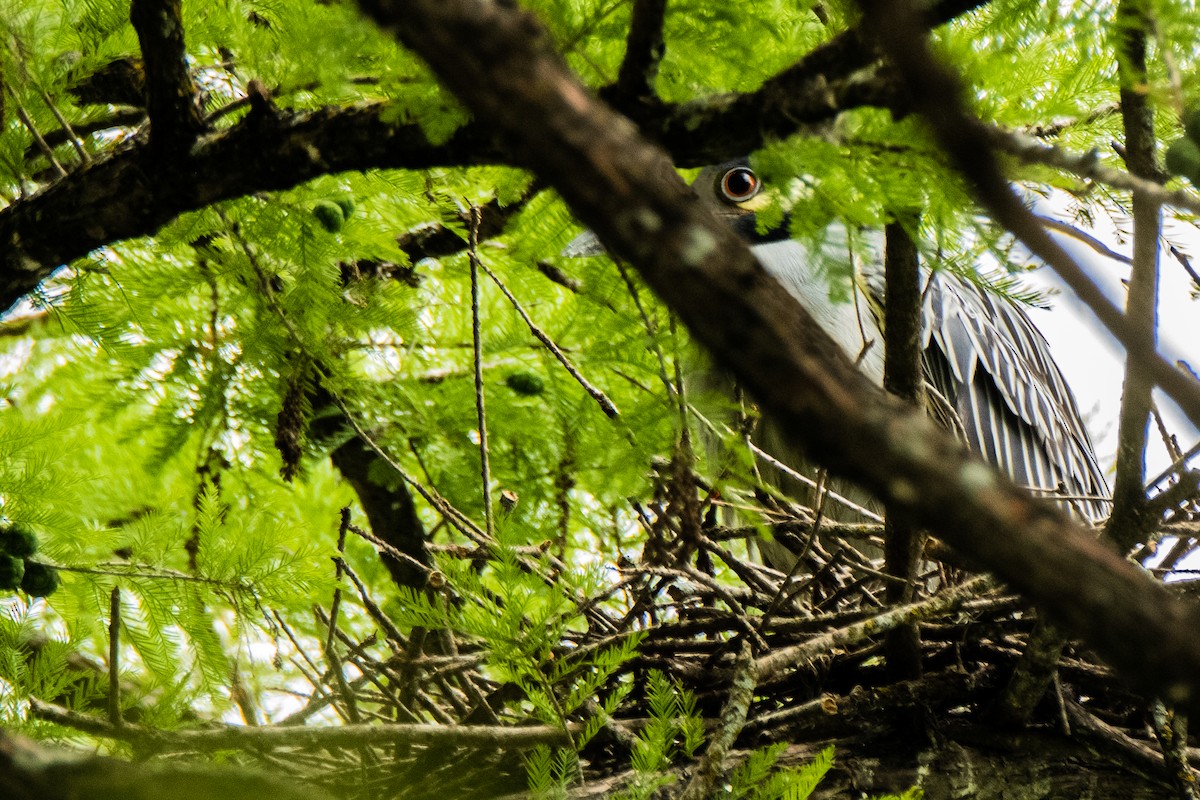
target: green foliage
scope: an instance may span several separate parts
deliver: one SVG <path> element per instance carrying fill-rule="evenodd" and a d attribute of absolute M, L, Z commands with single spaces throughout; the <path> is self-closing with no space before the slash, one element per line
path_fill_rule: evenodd
<path fill-rule="evenodd" d="M 549 800 L 568 797 L 568 788 L 578 781 L 578 761 L 574 751 L 562 748 L 554 749 L 544 745 L 537 747 L 530 752 L 525 761 L 530 793 L 540 800 Z"/>
<path fill-rule="evenodd" d="M 652 797 L 676 778 L 668 771 L 679 760 L 692 758 L 705 740 L 705 724 L 697 712 L 695 696 L 660 672 L 651 670 L 646 681 L 647 705 L 651 716 L 637 736 L 632 755 L 633 779 L 618 796 L 624 800 L 632 800 Z M 827 748 L 802 767 L 779 768 L 776 761 L 788 747 L 786 742 L 754 750 L 730 775 L 722 795 L 737 800 L 803 800 L 809 796 L 831 767 L 834 759 L 832 746 Z M 542 766 L 539 773 L 543 781 L 546 769 Z"/>
<path fill-rule="evenodd" d="M 94 711 L 101 680 L 68 668 L 72 655 L 106 660 L 112 591 L 121 597 L 119 656 L 123 674 L 137 679 L 122 701 L 147 724 L 169 728 L 235 713 L 242 682 L 258 690 L 269 722 L 296 712 L 296 685 L 331 669 L 329 626 L 312 615 L 340 589 L 339 631 L 363 645 L 356 657 L 390 659 L 374 613 L 332 564 L 343 506 L 358 527 L 370 527 L 357 493 L 330 465 L 329 454 L 356 433 L 345 425 L 323 439 L 319 423 L 348 416 L 406 475 L 377 459 L 370 479 L 394 489 L 415 480 L 445 507 L 417 498 L 442 587 L 396 588 L 372 546 L 350 535 L 344 558 L 403 634 L 444 635 L 480 659 L 487 679 L 516 690 L 498 709 L 503 719 L 575 727 L 575 748 L 533 750 L 526 760 L 531 791 L 554 797 L 580 778 L 579 753 L 631 698 L 644 693 L 651 717 L 635 740 L 631 796 L 649 796 L 701 748 L 704 733 L 692 694 L 655 671 L 638 687 L 625 669 L 642 639 L 639 632 L 590 650 L 577 644 L 591 623 L 586 598 L 630 614 L 630 596 L 604 593 L 618 564 L 645 544 L 645 522 L 628 500 L 652 495 L 651 464 L 673 452 L 682 432 L 673 376 L 704 371 L 705 359 L 645 287 L 607 258 L 565 259 L 560 252 L 580 230 L 561 199 L 512 166 L 472 166 L 330 174 L 290 190 L 258 192 L 180 216 L 150 237 L 113 243 L 58 272 L 17 315 L 26 319 L 0 339 L 0 551 L 0 585 L 27 593 L 0 592 L 0 725 L 51 735 L 76 735 L 27 718 L 31 697 Z M 246 85 L 259 80 L 281 110 L 383 104 L 385 122 L 416 124 L 433 143 L 446 142 L 470 117 L 419 60 L 361 18 L 352 4 L 292 0 L 183 2 L 189 62 L 218 132 L 246 119 Z M 1029 301 L 1012 274 L 1011 241 L 985 223 L 920 120 L 869 107 L 844 114 L 822 129 L 768 143 L 752 160 L 772 187 L 764 226 L 790 219 L 793 235 L 818 245 L 831 222 L 875 228 L 916 208 L 924 258 Z M 66 135 L 38 144 L 69 119 L 92 161 L 139 135 L 136 123 L 105 123 L 124 103 L 84 99 L 104 72 L 134 61 L 139 49 L 126 0 L 0 0 L 0 197 L 10 205 L 83 161 Z M 971 86 L 972 107 L 988 121 L 1014 128 L 1061 123 L 1055 142 L 1119 165 L 1106 143 L 1120 133 L 1111 47 L 1112 6 L 998 0 L 939 30 L 935 45 Z M 654 84 L 663 100 L 681 103 L 754 88 L 855 23 L 852 2 L 667 3 L 665 55 Z M 486 543 L 473 362 L 468 257 L 462 250 L 412 263 L 422 234 L 435 227 L 466 241 L 472 205 L 511 212 L 502 233 L 480 243 L 478 255 L 576 369 L 621 411 L 616 421 L 549 351 L 497 286 L 482 284 L 482 374 L 492 486 L 520 494 Z M 610 0 L 530 1 L 571 64 L 593 87 L 613 82 L 623 56 L 632 3 Z M 828 769 L 830 753 L 800 769 L 777 769 L 778 747 L 753 753 L 730 779 L 736 797 L 803 797 Z M 698 447 L 696 472 L 734 501 L 753 496 L 755 469 L 740 431 L 728 431 L 726 452 Z M 1147 85 L 1163 137 L 1178 137 L 1173 96 L 1197 96 L 1197 64 L 1182 58 L 1180 87 L 1154 58 Z M 1031 186 L 1073 194 L 1081 216 L 1117 213 L 1115 204 L 1067 174 L 1012 162 L 1011 175 Z M 1199 19 L 1190 4 L 1156 4 L 1160 47 L 1190 53 Z M 1166 151 L 1170 170 L 1196 180 L 1195 113 L 1183 118 L 1188 135 Z M 822 264 L 834 301 L 849 301 L 855 285 L 848 253 Z M 710 412 L 720 436 L 728 397 L 688 384 L 689 410 Z M 1000 275 L 978 273 L 988 256 L 999 258 Z M 693 440 L 713 433 L 692 414 Z M 294 436 L 295 452 L 282 453 L 280 430 Z"/>
<path fill-rule="evenodd" d="M 731 778 L 728 796 L 733 800 L 803 800 L 811 794 L 833 765 L 834 752 L 832 747 L 827 748 L 816 755 L 811 762 L 801 767 L 777 769 L 775 764 L 787 745 L 782 743 L 754 751 L 734 772 Z"/>

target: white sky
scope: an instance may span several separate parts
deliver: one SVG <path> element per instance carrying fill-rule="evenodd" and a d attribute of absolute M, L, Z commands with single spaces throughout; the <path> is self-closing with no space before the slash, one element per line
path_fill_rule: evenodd
<path fill-rule="evenodd" d="M 1029 308 L 1030 317 L 1046 337 L 1086 420 L 1100 461 L 1110 471 L 1115 454 L 1124 358 L 1123 351 L 1084 305 L 1051 269 L 1041 268 L 1024 278 L 1035 289 L 1053 291 L 1050 310 Z M 1194 368 L 1200 366 L 1200 302 L 1192 296 L 1198 288 L 1164 243 L 1160 253 L 1159 350 L 1169 362 L 1185 361 Z M 1129 265 L 1107 257 L 1066 234 L 1054 235 L 1114 302 L 1123 307 Z M 1156 391 L 1156 399 L 1170 433 L 1175 435 L 1182 450 L 1190 448 L 1200 437 L 1199 432 L 1170 401 Z M 1164 227 L 1165 240 L 1187 255 L 1200 256 L 1200 228 L 1167 217 Z M 1147 458 L 1148 476 L 1155 476 L 1171 463 L 1156 427 L 1152 423 Z M 1096 219 L 1100 227 L 1086 231 L 1117 252 L 1130 255 L 1132 241 L 1123 242 L 1111 225 L 1105 230 L 1101 218 Z M 1062 218 L 1051 203 L 1039 203 L 1038 213 Z"/>

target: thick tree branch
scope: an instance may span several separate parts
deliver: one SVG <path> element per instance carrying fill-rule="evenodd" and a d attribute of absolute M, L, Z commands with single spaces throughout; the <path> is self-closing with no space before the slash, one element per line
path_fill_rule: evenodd
<path fill-rule="evenodd" d="M 512 162 L 512 157 L 495 143 L 491 127 L 468 123 L 443 144 L 430 143 L 419 126 L 388 123 L 385 103 L 365 103 L 343 108 L 329 108 L 303 113 L 284 112 L 262 103 L 234 128 L 201 137 L 189 151 L 164 164 L 142 139 L 123 145 L 88 168 L 75 171 L 27 199 L 0 210 L 0 308 L 6 308 L 31 291 L 55 269 L 107 244 L 152 233 L 183 213 L 256 192 L 288 189 L 324 174 L 379 168 L 424 169 L 437 166 L 467 166 Z M 720 150 L 693 134 L 676 136 L 677 155 L 683 163 L 708 162 L 747 152 L 762 144 L 762 134 L 739 124 L 739 137 L 723 137 Z M 684 108 L 667 106 L 658 119 L 661 130 L 686 130 L 685 117 L 719 129 L 743 111 L 720 98 Z M 792 105 L 808 104 L 813 115 L 830 118 L 844 109 L 814 96 L 807 101 L 799 96 Z M 855 102 L 868 102 L 871 97 L 852 93 Z"/>
<path fill-rule="evenodd" d="M 767 275 L 740 239 L 704 209 L 679 178 L 666 154 L 642 140 L 631 124 L 594 99 L 566 67 L 544 30 L 529 14 L 507 6 L 470 0 L 361 0 L 363 9 L 426 59 L 444 83 L 483 121 L 494 126 L 516 157 L 559 191 L 583 222 L 590 224 L 610 251 L 631 261 L 700 339 L 756 395 L 794 441 L 905 512 L 1036 601 L 1091 644 L 1133 682 L 1191 708 L 1200 707 L 1200 643 L 1190 633 L 1200 625 L 1200 612 L 1167 596 L 1166 590 L 1045 502 L 1035 500 L 976 459 L 919 413 L 885 396 L 860 375 L 800 306 Z"/>
<path fill-rule="evenodd" d="M 1116 484 L 1112 514 L 1106 525 L 1106 534 L 1127 550 L 1145 537 L 1155 521 L 1145 515 L 1145 451 L 1153 384 L 1148 380 L 1137 358 L 1127 358 L 1121 410 Z M 1127 161 L 1132 176 L 1151 183 L 1158 172 L 1154 154 L 1153 114 L 1144 93 L 1136 88 L 1145 83 L 1145 21 L 1124 1 L 1118 10 L 1119 71 L 1121 75 L 1120 106 L 1125 124 Z M 1054 626 L 1039 618 L 1011 678 L 989 715 L 1001 726 L 1018 727 L 1028 722 L 1052 681 L 1056 666 L 1068 639 Z M 1134 259 L 1125 316 L 1132 321 L 1141 351 L 1156 351 L 1159 214 L 1159 203 L 1136 190 L 1133 195 L 1134 221 Z"/>
<path fill-rule="evenodd" d="M 148 112 L 151 124 L 150 137 L 151 146 L 158 152 L 168 156 L 188 149 L 203 126 L 196 90 L 187 66 L 187 59 L 181 15 L 181 0 L 132 0 L 129 17 L 138 37 L 143 59 Z"/>
<path fill-rule="evenodd" d="M 671 151 L 678 166 L 704 166 L 760 149 L 768 140 L 792 135 L 801 127 L 827 121 L 836 116 L 835 108 L 847 109 L 867 105 L 888 108 L 899 116 L 907 112 L 908 102 L 887 73 L 877 70 L 855 78 L 855 73 L 878 61 L 878 54 L 858 27 L 847 30 L 804 56 L 797 63 L 765 81 L 755 92 L 708 98 L 678 106 L 658 105 L 652 102 L 619 106 L 621 110 L 637 122 L 647 136 Z M 986 4 L 989 0 L 944 0 L 934 3 L 923 15 L 922 24 L 932 28 Z"/>
<path fill-rule="evenodd" d="M 260 107 L 234 128 L 200 138 L 188 153 L 180 154 L 169 167 L 154 157 L 143 139 L 128 143 L 87 169 L 81 169 L 0 212 L 0 308 L 6 308 L 32 290 L 56 268 L 115 241 L 151 234 L 183 213 L 254 192 L 287 189 L 324 174 L 373 168 L 425 168 L 437 165 L 491 163 L 503 160 L 482 126 L 467 126 L 442 145 L 431 144 L 417 125 L 395 125 L 383 120 L 385 104 L 374 103 L 293 114 Z"/>

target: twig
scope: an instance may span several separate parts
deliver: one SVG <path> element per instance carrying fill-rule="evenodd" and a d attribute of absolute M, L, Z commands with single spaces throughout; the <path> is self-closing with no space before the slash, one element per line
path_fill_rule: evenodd
<path fill-rule="evenodd" d="M 348 506 L 341 509 L 337 546 L 339 556 L 334 558 L 335 566 L 335 585 L 327 623 L 328 633 L 325 642 L 325 655 L 328 666 L 328 672 L 333 675 L 346 708 L 346 712 L 350 721 L 356 723 L 361 722 L 355 695 L 351 692 L 342 669 L 342 663 L 336 648 L 336 640 L 338 632 L 338 619 L 342 596 L 340 583 L 343 571 L 346 534 L 350 523 L 350 510 Z"/>
<path fill-rule="evenodd" d="M 300 671 L 313 687 L 315 691 L 320 691 L 320 668 L 314 663 L 300 643 L 295 633 L 276 610 L 272 610 L 271 615 L 292 644 L 300 658 L 307 664 L 307 673 L 303 666 L 293 660 Z"/>
<path fill-rule="evenodd" d="M 114 585 L 110 594 L 110 617 L 108 629 L 109 640 L 108 667 L 108 678 L 109 688 L 107 701 L 108 720 L 113 726 L 120 727 L 123 723 L 120 702 L 120 644 L 121 600 L 119 587 Z"/>
<path fill-rule="evenodd" d="M 18 118 L 30 132 L 42 153 L 54 168 L 59 177 L 66 177 L 68 173 L 55 156 L 53 150 L 44 139 L 22 105 L 13 94 L 15 108 Z"/>
<path fill-rule="evenodd" d="M 892 609 L 869 619 L 817 636 L 802 644 L 780 649 L 757 659 L 757 670 L 760 680 L 769 680 L 787 669 L 804 664 L 835 649 L 855 644 L 904 624 L 928 618 L 954 608 L 971 596 L 991 585 L 991 578 L 977 577 L 959 586 L 947 590 L 927 600 Z"/>
<path fill-rule="evenodd" d="M 407 484 L 411 487 L 446 519 L 448 523 L 472 540 L 481 544 L 488 540 L 487 534 L 465 515 L 453 508 L 451 504 L 433 490 L 427 488 L 417 481 L 368 435 L 356 419 L 344 400 L 335 393 L 331 393 L 334 402 L 345 416 L 347 422 L 364 443 Z"/>
<path fill-rule="evenodd" d="M 796 481 L 813 490 L 818 490 L 818 483 L 814 479 L 799 472 L 773 456 L 751 441 L 748 448 L 757 457 L 789 478 Z M 831 490 L 825 489 L 829 499 L 862 516 L 877 523 L 883 524 L 883 517 Z M 716 435 L 720 436 L 717 426 L 693 405 L 689 405 L 689 413 Z M 727 433 L 732 433 L 728 426 L 722 425 Z M 764 485 L 760 488 L 768 489 L 772 488 Z"/>
<path fill-rule="evenodd" d="M 1119 729 L 1104 722 L 1078 703 L 1068 698 L 1065 700 L 1066 711 L 1074 732 L 1087 734 L 1090 738 L 1122 753 L 1151 774 L 1161 773 L 1163 762 L 1159 754 L 1143 743 L 1135 740 Z"/>
<path fill-rule="evenodd" d="M 625 265 L 619 260 L 615 260 L 618 271 L 637 310 L 647 333 L 648 344 L 656 357 L 659 373 L 659 378 L 668 394 L 674 393 L 675 388 L 667 373 L 666 362 L 659 339 L 657 322 L 649 315 L 637 289 L 637 286 Z"/>
<path fill-rule="evenodd" d="M 70 143 L 76 151 L 83 165 L 90 165 L 92 161 L 91 157 L 69 122 L 61 113 L 52 99 L 45 89 L 38 85 L 37 89 L 44 103 L 49 109 L 61 127 Z"/>
<path fill-rule="evenodd" d="M 470 233 L 468 253 L 470 267 L 474 386 L 479 438 L 480 463 L 485 529 L 489 539 L 494 538 L 495 529 L 491 496 L 491 481 L 485 397 L 482 372 L 483 366 L 481 331 L 479 271 L 482 265 L 478 253 L 478 241 L 480 222 L 480 208 L 472 204 L 470 210 Z"/>
<path fill-rule="evenodd" d="M 342 559 L 342 570 L 355 586 L 368 613 L 383 629 L 388 638 L 400 647 L 405 646 L 407 639 L 373 599 L 365 585 L 353 569 Z M 350 529 L 361 535 L 365 533 L 351 525 Z M 424 570 L 431 569 L 421 565 Z M 378 541 L 371 536 L 370 540 Z"/>
<path fill-rule="evenodd" d="M 51 131 L 45 134 L 44 139 L 47 145 L 54 147 L 66 143 L 72 134 L 76 136 L 87 136 L 97 132 L 122 127 L 136 126 L 145 120 L 146 116 L 144 110 L 125 108 L 113 110 L 110 115 L 102 117 L 86 122 L 77 122 L 71 129 L 71 135 L 64 129 Z M 26 159 L 31 158 L 39 150 L 36 143 L 27 148 L 24 154 Z"/>
<path fill-rule="evenodd" d="M 31 697 L 30 708 L 35 717 L 101 737 L 144 743 L 165 747 L 206 751 L 266 747 L 303 747 L 348 748 L 369 745 L 399 744 L 421 746 L 524 749 L 540 745 L 570 747 L 570 735 L 583 728 L 577 724 L 562 726 L 502 726 L 419 724 L 365 724 L 331 727 L 273 726 L 246 726 L 193 730 L 165 731 L 129 724 L 118 728 L 101 719 L 69 710 Z"/>
<path fill-rule="evenodd" d="M 1132 258 L 1109 247 L 1098 238 L 1075 226 L 1049 216 L 1037 215 L 1037 219 L 1047 227 L 1062 233 L 1083 243 L 1100 255 L 1124 264 L 1132 264 Z"/>
<path fill-rule="evenodd" d="M 1157 205 L 1167 205 L 1200 213 L 1200 196 L 1188 190 L 1167 190 L 1154 180 L 1144 179 L 1118 169 L 1103 165 L 1097 152 L 1077 153 L 1049 144 L 1028 135 L 981 123 L 978 130 L 988 143 L 1026 163 L 1040 164 L 1052 167 L 1119 189 L 1142 194 Z"/>
<path fill-rule="evenodd" d="M 1154 731 L 1163 754 L 1163 759 L 1176 789 L 1179 800 L 1200 800 L 1200 792 L 1197 787 L 1196 778 L 1188 762 L 1187 749 L 1187 719 L 1167 708 L 1160 699 L 1155 699 L 1151 708 Z"/>
<path fill-rule="evenodd" d="M 480 261 L 479 265 L 500 289 L 521 317 L 533 335 L 543 344 L 568 372 L 600 406 L 606 415 L 612 419 L 618 418 L 620 413 L 616 406 L 603 392 L 593 385 L 583 376 L 551 338 L 535 324 L 518 300 L 492 270 Z"/>
<path fill-rule="evenodd" d="M 335 585 L 331 604 L 329 628 L 327 638 L 325 642 L 327 657 L 332 654 L 337 628 L 337 624 L 341 601 L 341 588 L 340 584 L 343 573 L 346 535 L 350 524 L 350 506 L 345 506 L 340 511 L 340 521 L 337 542 L 338 556 L 334 558 L 335 566 Z"/>
<path fill-rule="evenodd" d="M 1177 472 L 1186 465 L 1189 460 L 1200 454 L 1200 441 L 1198 441 L 1178 458 L 1174 460 L 1172 464 L 1147 483 L 1145 488 L 1150 489 L 1158 485 L 1163 481 Z"/>

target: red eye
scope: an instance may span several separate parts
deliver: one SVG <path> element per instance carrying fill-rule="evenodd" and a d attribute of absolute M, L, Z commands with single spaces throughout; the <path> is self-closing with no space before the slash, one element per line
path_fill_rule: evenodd
<path fill-rule="evenodd" d="M 732 203 L 741 203 L 754 197 L 761 188 L 761 183 L 753 171 L 747 167 L 736 167 L 725 172 L 719 183 L 721 194 L 726 200 Z"/>

